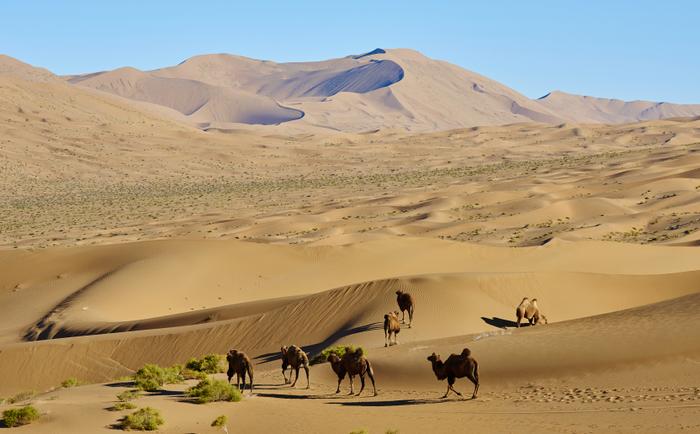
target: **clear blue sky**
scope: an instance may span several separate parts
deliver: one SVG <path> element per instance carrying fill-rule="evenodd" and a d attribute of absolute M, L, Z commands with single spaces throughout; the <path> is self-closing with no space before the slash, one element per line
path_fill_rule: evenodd
<path fill-rule="evenodd" d="M 499 81 L 533 98 L 555 89 L 586 95 L 700 104 L 700 1 L 595 0 L 561 1 L 413 1 L 409 0 L 285 1 L 55 1 L 3 0 L 0 6 L 0 52 L 63 74 L 111 69 L 125 65 L 149 69 L 175 64 L 195 54 L 225 52 L 278 61 L 318 60 L 362 52 L 377 48 L 412 47 L 431 57 L 446 60 Z"/>

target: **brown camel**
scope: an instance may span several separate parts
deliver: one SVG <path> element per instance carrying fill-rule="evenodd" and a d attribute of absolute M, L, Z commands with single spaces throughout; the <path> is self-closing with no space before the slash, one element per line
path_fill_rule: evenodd
<path fill-rule="evenodd" d="M 397 337 L 398 333 L 400 332 L 401 328 L 398 318 L 399 311 L 395 311 L 384 315 L 384 323 L 385 343 L 385 347 L 398 344 Z M 393 333 L 394 340 L 393 345 L 391 339 Z"/>
<path fill-rule="evenodd" d="M 520 326 L 521 320 L 526 317 L 526 313 L 530 303 L 529 299 L 526 296 L 517 307 L 516 309 L 517 325 L 518 329 Z"/>
<path fill-rule="evenodd" d="M 350 395 L 354 394 L 354 377 L 359 374 L 361 382 L 361 388 L 357 395 L 358 397 L 365 388 L 365 374 L 368 375 L 373 385 L 374 392 L 374 396 L 377 396 L 376 387 L 373 370 L 370 363 L 363 355 L 363 350 L 359 348 L 353 351 L 351 347 L 346 347 L 345 353 L 341 359 L 336 353 L 331 353 L 327 359 L 331 364 L 333 370 L 338 377 L 338 385 L 336 393 L 340 393 L 340 385 L 346 374 L 349 376 L 350 386 Z"/>
<path fill-rule="evenodd" d="M 454 392 L 461 397 L 462 395 L 453 388 L 456 378 L 467 377 L 475 386 L 472 399 L 476 399 L 479 386 L 478 364 L 476 360 L 471 357 L 471 352 L 468 348 L 464 348 L 461 354 L 451 354 L 444 363 L 440 358 L 440 356 L 434 353 L 426 359 L 432 363 L 432 368 L 438 380 L 448 379 L 448 387 L 446 393 L 442 398 L 446 398 L 450 390 Z"/>
<path fill-rule="evenodd" d="M 241 391 L 245 390 L 246 376 L 246 372 L 250 379 L 250 387 L 251 395 L 253 392 L 253 366 L 251 360 L 245 353 L 232 349 L 227 354 L 226 358 L 229 364 L 227 373 L 229 383 L 234 375 L 237 375 L 237 385 Z"/>
<path fill-rule="evenodd" d="M 396 292 L 397 297 L 397 301 L 400 311 L 402 315 L 401 323 L 405 323 L 405 312 L 407 311 L 409 315 L 409 328 L 411 328 L 412 320 L 414 309 L 414 301 L 412 297 L 409 293 L 404 292 L 398 289 Z"/>
<path fill-rule="evenodd" d="M 525 313 L 525 317 L 531 325 L 536 325 L 541 323 L 543 324 L 547 324 L 547 320 L 545 316 L 541 313 L 537 304 L 537 299 L 533 299 L 527 307 Z"/>
<path fill-rule="evenodd" d="M 309 360 L 307 354 L 300 348 L 295 345 L 291 345 L 289 348 L 285 346 L 281 347 L 282 359 L 282 372 L 285 380 L 285 384 L 291 383 L 292 370 L 296 373 L 294 381 L 290 386 L 294 388 L 299 376 L 299 371 L 301 367 L 306 371 L 307 385 L 307 390 L 310 386 L 309 379 Z M 290 376 L 288 381 L 285 372 L 288 365 L 290 368 Z"/>

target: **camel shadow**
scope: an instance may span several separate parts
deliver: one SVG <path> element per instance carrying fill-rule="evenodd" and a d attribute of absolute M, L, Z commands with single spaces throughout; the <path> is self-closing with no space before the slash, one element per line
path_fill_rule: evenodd
<path fill-rule="evenodd" d="M 489 318 L 485 317 L 480 317 L 483 321 L 490 325 L 501 329 L 506 328 L 517 328 L 517 322 L 510 320 L 505 319 L 496 317 Z M 521 321 L 520 327 L 526 327 L 531 325 L 526 321 L 523 324 Z"/>
<path fill-rule="evenodd" d="M 377 401 L 363 401 L 341 402 L 337 403 L 333 402 L 326 403 L 329 404 L 345 406 L 368 407 L 380 407 L 403 406 L 419 405 L 442 404 L 470 400 L 472 398 L 464 399 L 453 399 L 433 398 L 431 399 L 400 399 Z"/>
<path fill-rule="evenodd" d="M 135 387 L 135 382 L 133 381 L 118 381 L 120 382 L 116 382 L 105 384 L 105 386 L 110 387 Z"/>
<path fill-rule="evenodd" d="M 369 331 L 380 330 L 383 328 L 383 323 L 379 322 L 375 322 L 356 327 L 346 329 L 347 325 L 341 326 L 339 331 L 336 332 L 321 342 L 314 344 L 300 347 L 309 355 L 316 355 L 336 341 L 342 338 L 356 334 Z M 260 355 L 254 358 L 259 363 L 266 363 L 281 359 L 281 352 L 273 352 Z"/>

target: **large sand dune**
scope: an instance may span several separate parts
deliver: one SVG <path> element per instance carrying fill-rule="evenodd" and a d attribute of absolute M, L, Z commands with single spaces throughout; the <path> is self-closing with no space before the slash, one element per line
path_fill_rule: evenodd
<path fill-rule="evenodd" d="M 196 57 L 172 68 L 146 72 L 125 69 L 81 78 L 78 86 L 12 59 L 0 58 L 0 352 L 0 397 L 35 390 L 34 404 L 44 416 L 21 432 L 104 433 L 123 413 L 106 411 L 131 383 L 115 380 L 150 362 L 169 364 L 236 347 L 247 352 L 255 362 L 257 393 L 238 403 L 190 404 L 181 393 L 193 381 L 136 399 L 137 405 L 159 408 L 167 421 L 161 432 L 216 432 L 208 425 L 219 414 L 229 415 L 231 432 L 349 432 L 354 430 L 417 432 L 694 432 L 700 428 L 699 337 L 700 121 L 691 117 L 620 125 L 550 123 L 550 112 L 494 82 L 410 51 L 380 50 L 366 55 L 313 63 L 279 64 L 224 55 Z M 295 343 L 314 354 L 335 343 L 363 345 L 376 370 L 378 397 L 335 396 L 336 381 L 327 363 L 312 366 L 310 390 L 283 386 L 277 354 L 281 345 Z M 439 399 L 446 385 L 436 380 L 425 357 L 436 351 L 444 357 L 465 347 L 479 360 L 482 383 L 478 400 Z M 413 327 L 400 330 L 399 345 L 385 348 L 381 320 L 395 305 L 395 290 L 409 290 L 417 300 Z M 524 296 L 537 299 L 549 325 L 514 328 L 515 307 Z M 406 129 L 433 130 L 467 125 L 468 118 L 490 123 L 529 122 L 407 134 Z M 278 122 L 293 112 L 305 117 L 276 126 L 233 124 L 230 119 Z M 89 384 L 74 388 L 55 389 L 70 376 Z M 339 132 L 326 127 L 356 131 L 357 119 L 378 131 Z M 469 393 L 471 385 L 461 378 L 456 389 Z M 87 81 L 109 87 L 109 93 L 90 88 Z M 489 113 L 470 112 L 474 100 Z M 183 92 L 163 95 L 173 82 Z M 438 107 L 429 104 L 431 95 L 446 102 Z M 464 92 L 466 100 L 446 98 Z M 19 405 L 0 402 L 1 410 Z"/>

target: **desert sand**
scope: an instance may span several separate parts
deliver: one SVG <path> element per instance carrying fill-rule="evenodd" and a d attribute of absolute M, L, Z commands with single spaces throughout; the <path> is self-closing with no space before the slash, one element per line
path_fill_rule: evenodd
<path fill-rule="evenodd" d="M 199 125 L 177 110 L 86 86 L 86 81 L 105 79 L 104 74 L 85 78 L 80 85 L 5 58 L 0 74 L 0 305 L 0 397 L 34 391 L 24 402 L 0 404 L 0 411 L 31 401 L 43 416 L 17 432 L 87 433 L 114 432 L 113 424 L 126 413 L 109 411 L 117 394 L 133 387 L 125 378 L 146 363 L 168 365 L 237 347 L 250 355 L 255 363 L 256 393 L 237 403 L 191 404 L 181 393 L 193 380 L 136 399 L 135 405 L 158 408 L 166 421 L 160 433 L 219 432 L 208 424 L 221 413 L 229 416 L 228 432 L 350 432 L 354 430 L 417 432 L 695 432 L 700 430 L 700 253 L 699 249 L 700 120 L 690 117 L 614 125 L 545 121 L 416 132 L 395 128 L 337 131 L 291 121 L 276 125 Z M 361 345 L 374 366 L 379 394 L 356 397 L 335 394 L 336 379 L 327 363 L 311 366 L 311 389 L 283 385 L 278 348 L 298 344 L 312 355 L 333 344 Z M 444 358 L 467 347 L 479 362 L 481 383 L 478 399 L 441 398 L 447 384 L 436 380 L 426 358 L 434 351 Z M 384 347 L 382 315 L 396 308 L 395 290 L 409 291 L 417 301 L 413 328 L 402 327 L 397 346 Z M 549 324 L 515 329 L 515 308 L 523 297 L 537 298 Z M 200 70 L 187 63 L 157 72 L 118 71 L 148 81 L 181 79 Z M 333 96 L 353 106 L 365 94 L 344 91 Z M 473 386 L 460 378 L 455 387 L 469 397 Z M 61 382 L 74 376 L 84 385 L 61 389 Z M 348 79 L 355 90 L 372 84 Z M 209 76 L 207 86 L 216 86 L 221 77 Z M 279 116 L 288 116 L 287 108 L 275 106 Z M 324 68 L 340 68 L 335 60 Z"/>

